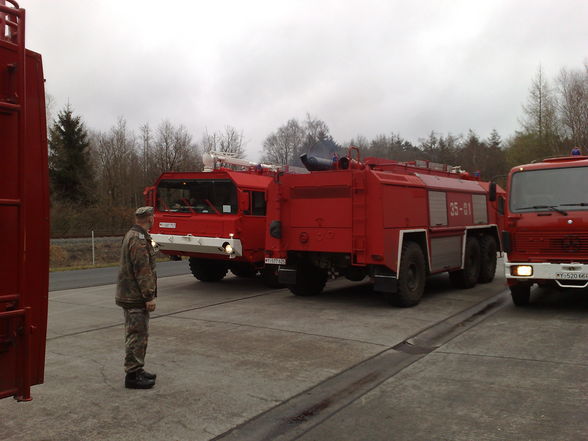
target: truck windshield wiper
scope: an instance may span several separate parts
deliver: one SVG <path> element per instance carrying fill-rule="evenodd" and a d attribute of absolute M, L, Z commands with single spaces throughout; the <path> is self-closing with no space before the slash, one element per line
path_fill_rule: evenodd
<path fill-rule="evenodd" d="M 560 206 L 588 206 L 588 202 L 581 202 L 579 203 L 574 203 L 564 204 L 560 204 Z"/>
<path fill-rule="evenodd" d="M 515 208 L 518 210 L 533 209 L 550 209 L 559 213 L 565 216 L 569 215 L 568 214 L 567 212 L 554 206 L 550 205 L 534 205 L 536 206 L 523 207 L 519 207 Z"/>

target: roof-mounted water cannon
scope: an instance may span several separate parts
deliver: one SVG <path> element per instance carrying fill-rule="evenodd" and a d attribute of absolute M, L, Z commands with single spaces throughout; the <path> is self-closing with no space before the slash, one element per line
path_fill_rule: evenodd
<path fill-rule="evenodd" d="M 338 162 L 338 168 L 343 170 L 350 169 L 362 169 L 366 166 L 361 162 L 360 151 L 358 147 L 350 145 L 349 147 L 347 156 L 340 158 Z M 353 159 L 352 151 L 355 152 L 355 159 Z"/>
<path fill-rule="evenodd" d="M 308 171 L 319 171 L 332 170 L 336 168 L 336 164 L 333 160 L 309 155 L 305 153 L 300 156 L 301 161 Z"/>
<path fill-rule="evenodd" d="M 319 157 L 306 153 L 301 155 L 300 158 L 305 167 L 310 171 L 344 170 L 351 169 L 364 169 L 365 165 L 361 161 L 359 148 L 355 146 L 350 146 L 347 155 L 340 158 L 334 153 L 332 159 Z"/>

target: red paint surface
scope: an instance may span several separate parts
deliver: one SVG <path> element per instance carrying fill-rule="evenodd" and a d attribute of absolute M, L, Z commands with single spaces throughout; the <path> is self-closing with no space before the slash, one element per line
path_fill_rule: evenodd
<path fill-rule="evenodd" d="M 48 286 L 49 233 L 48 177 L 44 87 L 41 55 L 24 50 L 24 10 L 12 11 L 12 18 L 19 20 L 18 36 L 11 41 L 0 40 L 0 236 L 3 240 L 0 261 L 0 397 L 13 396 L 23 400 L 30 399 L 30 386 L 43 382 L 47 317 Z"/>

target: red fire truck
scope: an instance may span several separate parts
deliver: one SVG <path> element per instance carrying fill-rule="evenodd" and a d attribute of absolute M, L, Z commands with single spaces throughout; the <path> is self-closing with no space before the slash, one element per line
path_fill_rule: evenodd
<path fill-rule="evenodd" d="M 30 400 L 30 386 L 43 383 L 47 316 L 48 288 L 49 220 L 47 149 L 43 71 L 40 55 L 25 49 L 25 13 L 14 0 L 1 0 L 0 5 L 0 153 L 0 236 L 3 240 L 0 261 L 0 398 L 12 396 L 19 400 Z"/>
<path fill-rule="evenodd" d="M 205 282 L 217 282 L 224 278 L 228 270 L 240 277 L 254 277 L 259 271 L 268 286 L 277 286 L 277 266 L 264 265 L 266 210 L 266 193 L 268 185 L 278 173 L 307 171 L 292 167 L 253 163 L 224 153 L 211 152 L 204 155 L 204 172 L 170 172 L 162 174 L 154 186 L 146 189 L 147 202 L 155 207 L 155 222 L 151 231 L 152 237 L 162 252 L 176 258 L 188 255 L 190 270 L 196 278 Z"/>
<path fill-rule="evenodd" d="M 300 157 L 311 173 L 306 175 L 284 175 L 273 181 L 268 190 L 268 225 L 266 241 L 266 263 L 279 265 L 279 281 L 288 285 L 294 294 L 303 296 L 321 293 L 329 276 L 342 275 L 355 282 L 371 276 L 376 291 L 384 292 L 392 303 L 404 307 L 416 305 L 420 301 L 428 274 L 449 272 L 452 282 L 459 287 L 466 288 L 493 280 L 496 266 L 497 253 L 500 249 L 499 231 L 495 207 L 488 199 L 489 184 L 455 168 L 424 161 L 402 162 L 373 158 L 360 162 L 358 149 L 351 147 L 349 155 L 338 160 L 304 156 Z M 351 156 L 352 151 L 358 152 L 355 160 Z"/>
<path fill-rule="evenodd" d="M 505 225 L 503 235 L 503 243 L 506 254 L 505 263 L 505 273 L 514 303 L 519 306 L 527 305 L 530 300 L 531 287 L 534 283 L 543 284 L 552 284 L 566 288 L 588 288 L 588 155 L 546 159 L 541 162 L 514 167 L 509 173 L 507 190 L 508 196 L 506 205 L 498 198 L 499 202 L 505 206 Z"/>

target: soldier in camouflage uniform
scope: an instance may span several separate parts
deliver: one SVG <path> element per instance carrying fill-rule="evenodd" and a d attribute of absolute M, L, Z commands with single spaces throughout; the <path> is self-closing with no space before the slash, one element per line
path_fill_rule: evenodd
<path fill-rule="evenodd" d="M 126 349 L 125 366 L 125 388 L 146 389 L 154 387 L 156 375 L 146 372 L 143 368 L 148 339 L 149 313 L 155 310 L 157 293 L 157 277 L 155 269 L 155 251 L 151 237 L 147 231 L 152 227 L 154 219 L 152 207 L 141 207 L 135 211 L 135 224 L 125 235 L 122 246 L 116 296 L 116 304 L 123 308 L 125 320 L 125 345 Z"/>

